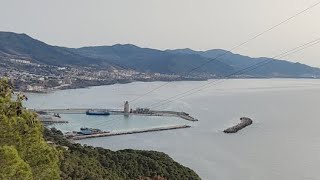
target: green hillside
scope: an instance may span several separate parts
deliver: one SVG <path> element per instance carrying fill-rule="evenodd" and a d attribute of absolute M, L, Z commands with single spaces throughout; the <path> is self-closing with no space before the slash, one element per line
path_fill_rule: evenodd
<path fill-rule="evenodd" d="M 60 152 L 53 147 L 48 145 L 44 139 L 42 134 L 43 128 L 39 121 L 37 120 L 37 116 L 33 113 L 26 110 L 22 107 L 22 101 L 27 97 L 17 94 L 15 100 L 12 100 L 12 89 L 8 83 L 4 80 L 0 80 L 0 85 L 0 162 L 0 179 L 36 179 L 51 180 L 60 179 L 59 160 Z"/>
<path fill-rule="evenodd" d="M 25 34 L 19 34 L 11 32 L 0 32 L 0 62 L 6 59 L 18 58 L 30 60 L 31 62 L 48 65 L 75 67 L 93 67 L 99 69 L 109 69 L 113 68 L 120 69 L 133 69 L 140 72 L 145 72 L 169 74 L 175 74 L 186 75 L 192 70 L 192 75 L 214 75 L 217 77 L 222 77 L 269 59 L 271 63 L 265 65 L 252 71 L 244 73 L 252 77 L 288 77 L 295 78 L 320 76 L 320 69 L 303 64 L 281 60 L 261 57 L 262 58 L 255 58 L 234 53 L 219 49 L 214 49 L 206 51 L 195 51 L 191 49 L 160 50 L 148 48 L 143 48 L 130 44 L 118 44 L 110 46 L 96 46 L 77 48 L 70 48 L 54 46 L 45 43 L 35 39 Z"/>
<path fill-rule="evenodd" d="M 71 143 L 64 138 L 62 133 L 55 129 L 45 129 L 38 120 L 37 115 L 29 111 L 22 107 L 22 101 L 28 99 L 23 95 L 17 94 L 13 94 L 12 88 L 6 80 L 0 80 L 0 129 L 2 133 L 0 135 L 0 180 L 53 180 L 57 179 L 72 180 L 99 180 L 108 179 L 112 180 L 139 179 L 143 180 L 154 179 L 169 179 L 178 180 L 183 179 L 196 180 L 201 178 L 192 170 L 177 163 L 167 155 L 163 153 L 152 151 L 128 150 L 114 151 Z M 51 141 L 50 145 L 47 143 Z"/>

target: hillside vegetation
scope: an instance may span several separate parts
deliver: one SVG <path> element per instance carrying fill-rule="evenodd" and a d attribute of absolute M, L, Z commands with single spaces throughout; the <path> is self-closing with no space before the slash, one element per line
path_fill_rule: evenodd
<path fill-rule="evenodd" d="M 4 80 L 0 80 L 0 156 L 0 179 L 25 179 L 27 180 L 32 179 L 51 180 L 60 179 L 59 160 L 60 152 L 47 144 L 42 135 L 43 129 L 35 114 L 27 110 L 22 107 L 22 102 L 25 98 L 25 96 L 17 94 L 16 96 L 16 100 L 12 100 L 12 96 L 13 94 L 11 86 Z"/>
<path fill-rule="evenodd" d="M 101 180 L 105 179 L 115 180 L 136 179 L 147 180 L 151 179 L 158 180 L 170 179 L 177 180 L 197 180 L 201 178 L 192 170 L 177 163 L 167 155 L 163 153 L 152 151 L 128 150 L 115 151 L 72 143 L 66 140 L 61 132 L 55 129 L 45 129 L 38 120 L 37 115 L 29 111 L 22 107 L 22 101 L 28 99 L 23 95 L 17 94 L 13 94 L 12 88 L 6 80 L 0 80 L 0 180 L 54 180 L 58 179 L 71 180 Z M 53 144 L 46 144 L 51 140 Z"/>
<path fill-rule="evenodd" d="M 11 32 L 0 32 L 0 62 L 12 59 L 24 59 L 36 63 L 48 65 L 75 67 L 92 67 L 98 69 L 133 69 L 140 72 L 144 72 L 185 75 L 192 70 L 191 75 L 195 76 L 200 75 L 205 75 L 209 77 L 215 77 L 219 78 L 266 60 L 273 62 L 254 70 L 245 73 L 243 77 L 295 77 L 295 78 L 320 76 L 320 69 L 308 66 L 303 64 L 267 58 L 255 58 L 232 53 L 219 49 L 214 49 L 206 51 L 195 51 L 190 49 L 162 50 L 147 48 L 143 48 L 130 44 L 118 44 L 110 46 L 95 46 L 79 48 L 70 48 L 54 46 L 45 43 L 35 39 L 25 34 L 19 34 Z M 2 66 L 6 66 L 5 62 Z"/>
<path fill-rule="evenodd" d="M 94 180 L 99 179 L 118 179 L 122 180 L 127 179 L 133 179 L 154 178 L 161 177 L 165 179 L 188 180 L 193 180 L 200 179 L 198 175 L 192 170 L 183 166 L 176 162 L 167 155 L 160 152 L 150 151 L 132 150 L 126 149 L 128 150 L 113 151 L 101 148 L 96 148 L 89 146 L 83 146 L 79 144 L 72 144 L 63 137 L 61 132 L 53 128 L 54 129 L 46 129 L 44 134 L 47 139 L 61 145 L 69 147 L 69 150 L 64 152 L 64 159 L 62 160 L 61 171 L 63 179 L 90 179 Z"/>

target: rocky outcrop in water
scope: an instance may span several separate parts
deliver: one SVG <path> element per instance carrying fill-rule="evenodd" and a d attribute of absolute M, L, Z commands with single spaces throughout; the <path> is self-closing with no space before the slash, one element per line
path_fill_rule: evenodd
<path fill-rule="evenodd" d="M 224 130 L 224 133 L 236 133 L 240 130 L 246 127 L 247 126 L 251 125 L 253 122 L 250 118 L 244 117 L 240 118 L 240 120 L 241 122 L 238 124 L 234 126 Z"/>

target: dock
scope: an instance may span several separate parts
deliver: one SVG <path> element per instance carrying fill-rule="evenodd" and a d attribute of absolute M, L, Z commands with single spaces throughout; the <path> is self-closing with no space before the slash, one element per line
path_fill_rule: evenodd
<path fill-rule="evenodd" d="M 84 114 L 89 110 L 103 111 L 107 111 L 110 112 L 111 115 L 125 115 L 132 116 L 130 115 L 149 116 L 159 116 L 172 117 L 176 117 L 181 118 L 188 121 L 197 121 L 199 120 L 189 115 L 188 113 L 184 112 L 168 111 L 164 111 L 150 110 L 146 112 L 139 112 L 133 111 L 135 112 L 126 113 L 122 110 L 116 109 L 102 109 L 82 108 L 69 108 L 67 109 L 32 109 L 39 114 L 43 113 L 48 114 L 55 114 L 53 113 L 60 114 Z"/>
<path fill-rule="evenodd" d="M 154 128 L 138 130 L 127 131 L 119 132 L 113 132 L 103 133 L 88 135 L 77 135 L 66 137 L 70 140 L 81 140 L 90 138 L 105 137 L 115 136 L 124 135 L 135 134 L 142 133 L 153 132 L 160 131 L 164 131 L 178 129 L 190 128 L 192 126 L 186 125 L 174 125 L 176 126 L 172 126 L 162 127 Z"/>
<path fill-rule="evenodd" d="M 68 123 L 68 121 L 63 120 L 59 118 L 55 117 L 51 115 L 39 115 L 39 119 L 41 123 L 42 122 L 45 125 L 59 124 L 62 123 Z"/>

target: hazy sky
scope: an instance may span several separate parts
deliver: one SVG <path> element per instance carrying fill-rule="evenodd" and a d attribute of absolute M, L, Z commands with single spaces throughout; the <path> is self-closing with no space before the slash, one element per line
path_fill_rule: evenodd
<path fill-rule="evenodd" d="M 0 0 L 0 31 L 10 31 L 24 33 L 52 45 L 74 47 L 131 43 L 143 47 L 162 49 L 184 48 L 188 47 L 197 50 L 203 50 L 219 48 L 228 50 L 264 30 L 315 3 L 318 0 Z M 235 51 L 237 53 L 256 57 L 265 56 L 271 57 L 299 45 L 320 37 L 320 5 L 306 13 Z M 285 58 L 320 67 L 320 44 L 302 52 Z"/>

